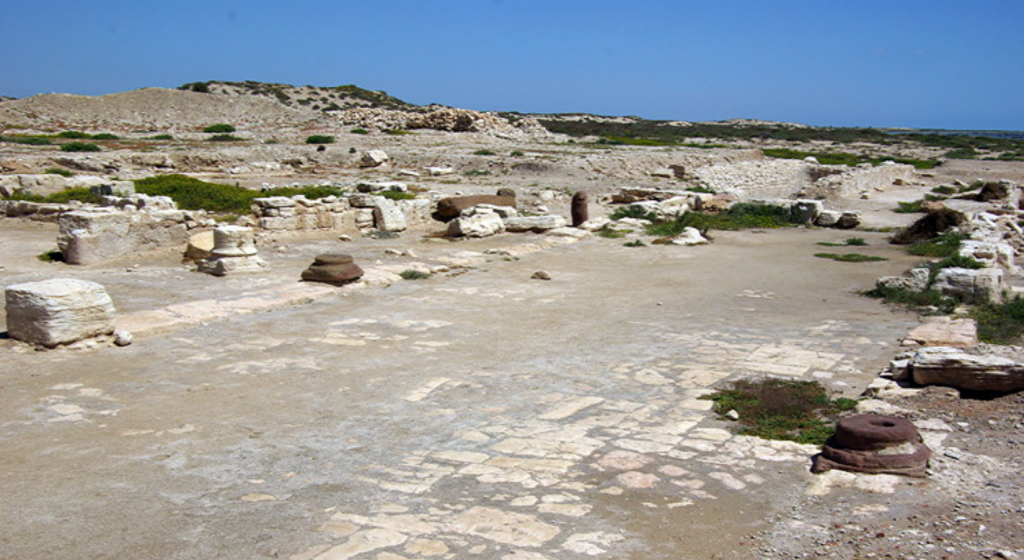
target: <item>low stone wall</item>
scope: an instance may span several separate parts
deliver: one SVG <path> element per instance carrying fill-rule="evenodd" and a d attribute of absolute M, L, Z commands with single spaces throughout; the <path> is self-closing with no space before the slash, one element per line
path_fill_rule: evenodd
<path fill-rule="evenodd" d="M 412 225 L 422 224 L 430 220 L 432 201 L 428 199 L 391 200 L 379 195 L 358 193 L 343 197 L 328 197 L 316 200 L 309 200 L 302 196 L 256 198 L 252 207 L 257 226 L 264 230 L 275 231 L 345 230 L 376 228 L 383 231 L 401 231 Z"/>
<path fill-rule="evenodd" d="M 748 161 L 703 167 L 692 170 L 692 176 L 704 186 L 717 192 L 733 194 L 742 199 L 761 198 L 784 198 L 812 186 L 811 163 L 799 160 L 781 160 Z"/>
<path fill-rule="evenodd" d="M 877 166 L 866 164 L 853 168 L 845 168 L 840 172 L 823 177 L 814 182 L 810 188 L 805 194 L 811 196 L 825 196 L 829 197 L 848 196 L 854 196 L 880 188 L 890 186 L 899 181 L 911 181 L 916 173 L 915 168 L 911 165 L 887 162 Z M 832 169 L 840 166 L 827 166 Z"/>
<path fill-rule="evenodd" d="M 13 200 L 0 200 L 0 217 L 15 218 L 24 218 L 36 221 L 50 222 L 57 223 L 60 214 L 82 207 L 82 203 L 56 204 L 41 203 Z"/>

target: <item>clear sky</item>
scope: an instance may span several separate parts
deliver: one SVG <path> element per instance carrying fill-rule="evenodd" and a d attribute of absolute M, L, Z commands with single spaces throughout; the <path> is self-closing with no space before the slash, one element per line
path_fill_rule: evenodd
<path fill-rule="evenodd" d="M 258 81 L 325 86 L 352 84 L 386 92 L 414 104 L 436 103 L 479 110 L 534 112 L 578 112 L 693 121 L 750 118 L 821 125 L 1024 130 L 1024 0 L 709 0 L 703 1 L 605 0 L 237 0 L 0 0 L 3 47 L 0 63 L 0 95 L 19 97 L 52 92 L 96 95 L 147 87 L 175 87 L 194 80 Z"/>

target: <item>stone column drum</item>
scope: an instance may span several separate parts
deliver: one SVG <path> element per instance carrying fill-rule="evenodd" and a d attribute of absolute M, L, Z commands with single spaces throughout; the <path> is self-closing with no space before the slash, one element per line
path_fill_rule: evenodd
<path fill-rule="evenodd" d="M 226 225 L 215 227 L 214 232 L 214 247 L 210 257 L 200 262 L 198 268 L 202 272 L 218 276 L 223 276 L 230 273 L 247 272 L 262 270 L 267 266 L 266 262 L 258 256 L 253 229 L 247 227 Z"/>
<path fill-rule="evenodd" d="M 571 212 L 572 226 L 578 228 L 584 223 L 589 220 L 588 199 L 587 193 L 583 191 L 578 191 L 572 196 L 571 207 Z"/>

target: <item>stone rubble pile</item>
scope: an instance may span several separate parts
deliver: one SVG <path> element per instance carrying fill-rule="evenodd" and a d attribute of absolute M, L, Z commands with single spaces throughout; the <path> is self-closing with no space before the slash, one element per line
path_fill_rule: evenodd
<path fill-rule="evenodd" d="M 546 136 L 550 133 L 533 117 L 524 117 L 512 122 L 494 114 L 455 108 L 441 107 L 425 112 L 416 112 L 374 108 L 354 108 L 339 112 L 338 118 L 342 124 L 369 129 L 387 130 L 426 129 L 453 132 L 475 132 L 501 136 Z"/>

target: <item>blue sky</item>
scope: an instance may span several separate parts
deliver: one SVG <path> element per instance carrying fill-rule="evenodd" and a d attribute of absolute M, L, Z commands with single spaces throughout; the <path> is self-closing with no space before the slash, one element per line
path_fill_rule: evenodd
<path fill-rule="evenodd" d="M 706 1 L 502 0 L 216 1 L 0 0 L 0 23 L 5 43 L 0 73 L 0 95 L 23 97 L 50 91 L 94 95 L 148 87 L 176 87 L 189 81 L 246 80 L 325 86 L 350 84 L 381 90 L 416 104 L 437 103 L 474 109 L 531 112 L 582 112 L 677 120 L 766 119 L 819 125 L 1024 130 L 1024 2 L 1017 0 L 930 1 L 732 0 Z"/>

